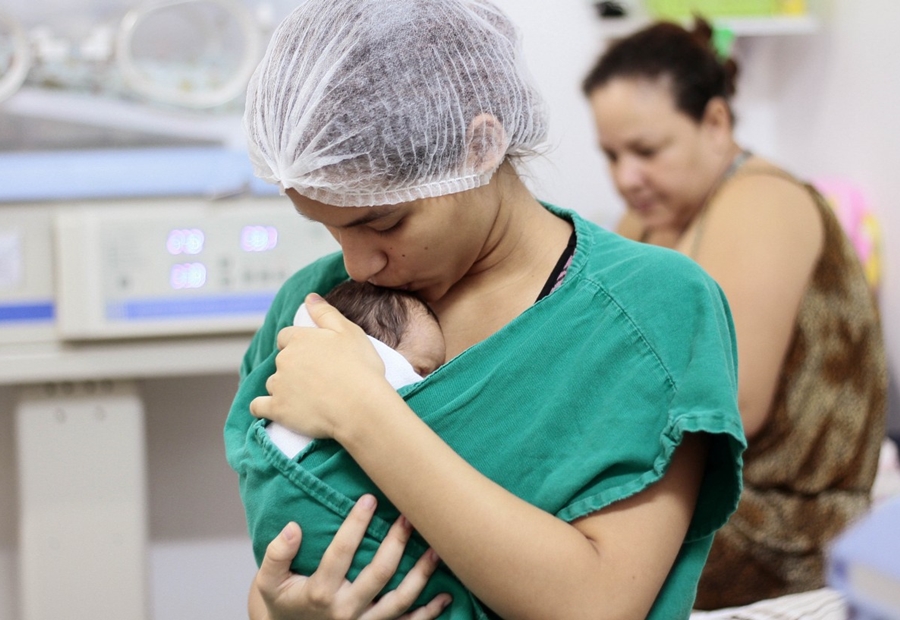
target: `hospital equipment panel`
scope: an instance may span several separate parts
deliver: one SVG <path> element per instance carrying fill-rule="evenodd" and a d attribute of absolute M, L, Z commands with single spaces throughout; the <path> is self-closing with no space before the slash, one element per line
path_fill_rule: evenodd
<path fill-rule="evenodd" d="M 300 217 L 285 197 L 254 197 L 214 200 L 194 198 L 135 199 L 0 206 L 3 216 L 0 226 L 0 343 L 58 339 L 66 341 L 251 332 L 258 327 L 279 286 L 296 270 L 339 247 L 324 227 Z"/>

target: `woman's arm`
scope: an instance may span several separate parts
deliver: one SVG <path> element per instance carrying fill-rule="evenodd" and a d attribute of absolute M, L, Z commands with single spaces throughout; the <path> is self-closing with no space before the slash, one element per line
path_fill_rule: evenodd
<path fill-rule="evenodd" d="M 738 340 L 739 406 L 747 438 L 756 434 L 766 422 L 786 352 L 791 339 L 800 302 L 822 249 L 823 227 L 818 209 L 805 189 L 776 175 L 747 175 L 735 178 L 726 185 L 709 208 L 694 258 L 720 285 L 729 301 Z"/>
<path fill-rule="evenodd" d="M 645 618 L 679 552 L 692 515 L 705 463 L 704 440 L 700 437 L 689 437 L 677 451 L 669 471 L 660 482 L 641 493 L 570 525 L 514 496 L 469 466 L 410 412 L 386 406 L 368 421 L 372 425 L 349 430 L 339 440 L 472 592 L 503 618 Z M 379 446 L 371 443 L 372 433 L 377 434 Z"/>
<path fill-rule="evenodd" d="M 317 384 L 344 387 L 319 391 L 318 401 L 307 393 L 304 403 L 305 433 L 333 437 L 342 444 L 384 493 L 410 521 L 469 589 L 504 618 L 645 618 L 682 545 L 693 511 L 705 464 L 705 437 L 687 436 L 663 479 L 639 494 L 569 525 L 520 499 L 476 471 L 439 438 L 384 381 L 373 359 L 359 363 L 360 349 L 353 341 L 364 335 L 325 303 L 309 309 L 321 329 L 314 333 L 285 330 L 280 337 L 279 371 L 270 378 L 270 396 L 253 401 L 253 414 L 288 423 L 298 376 L 315 368 Z M 328 362 L 293 355 L 304 348 L 290 346 L 294 338 L 316 338 L 318 350 L 329 350 Z M 354 368 L 354 389 L 345 388 L 347 368 Z M 291 368 L 290 377 L 280 369 Z"/>

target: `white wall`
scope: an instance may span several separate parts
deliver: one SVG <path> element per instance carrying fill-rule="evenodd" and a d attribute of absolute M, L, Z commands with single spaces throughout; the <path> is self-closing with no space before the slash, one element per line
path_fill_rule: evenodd
<path fill-rule="evenodd" d="M 14 620 L 18 603 L 17 598 L 16 562 L 18 517 L 17 516 L 17 489 L 15 461 L 15 441 L 13 422 L 14 391 L 0 386 L 0 620 Z"/>
<path fill-rule="evenodd" d="M 622 209 L 622 203 L 613 189 L 604 161 L 597 148 L 590 110 L 581 92 L 581 81 L 603 48 L 600 23 L 590 3 L 586 1 L 544 2 L 537 0 L 494 0 L 521 27 L 526 62 L 548 106 L 550 118 L 550 133 L 546 153 L 528 166 L 530 186 L 538 197 L 564 207 L 572 209 L 601 224 L 611 226 Z"/>
<path fill-rule="evenodd" d="M 225 461 L 223 438 L 224 421 L 237 385 L 237 374 L 184 379 L 147 380 L 140 383 L 140 390 L 147 412 L 148 467 L 151 600 L 154 620 L 189 620 L 200 618 L 235 620 L 246 617 L 246 593 L 256 569 L 237 488 L 237 477 Z"/>

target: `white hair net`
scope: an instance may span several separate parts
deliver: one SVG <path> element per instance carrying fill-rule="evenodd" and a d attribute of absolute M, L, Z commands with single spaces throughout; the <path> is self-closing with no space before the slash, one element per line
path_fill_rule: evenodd
<path fill-rule="evenodd" d="M 529 153 L 547 134 L 543 103 L 529 80 L 521 59 L 518 32 L 507 16 L 486 0 L 306 0 L 280 24 L 249 84 L 244 123 L 251 161 L 258 177 L 323 203 L 339 206 L 365 206 L 392 204 L 463 191 L 486 184 L 505 157 Z"/>

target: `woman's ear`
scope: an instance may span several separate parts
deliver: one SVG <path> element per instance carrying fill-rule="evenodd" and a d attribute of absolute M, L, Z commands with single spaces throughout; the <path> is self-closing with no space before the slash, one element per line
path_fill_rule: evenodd
<path fill-rule="evenodd" d="M 479 174 L 496 169 L 502 162 L 505 157 L 508 144 L 508 137 L 503 126 L 496 117 L 488 113 L 482 113 L 475 117 L 470 124 L 467 133 L 467 165 Z"/>
<path fill-rule="evenodd" d="M 730 148 L 733 138 L 733 127 L 731 110 L 725 99 L 721 97 L 713 97 L 707 104 L 701 122 L 703 128 L 712 140 L 715 146 L 725 149 Z"/>

